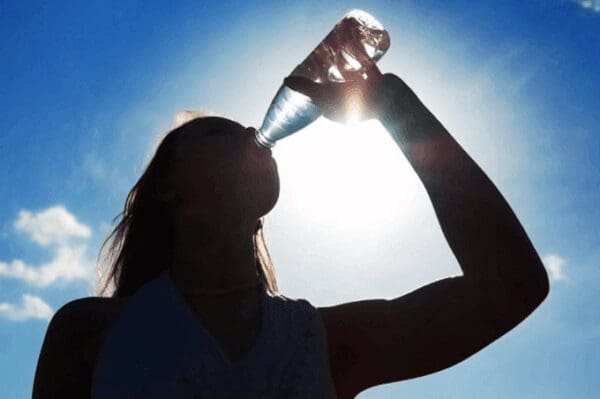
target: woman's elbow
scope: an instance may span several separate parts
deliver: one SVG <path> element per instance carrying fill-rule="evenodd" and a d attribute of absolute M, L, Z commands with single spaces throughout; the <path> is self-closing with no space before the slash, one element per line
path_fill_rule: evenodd
<path fill-rule="evenodd" d="M 547 272 L 541 261 L 526 268 L 530 272 L 516 281 L 511 292 L 511 300 L 514 309 L 519 311 L 521 318 L 525 318 L 537 308 L 545 299 L 549 295 L 550 286 Z"/>
<path fill-rule="evenodd" d="M 531 284 L 531 293 L 534 309 L 538 307 L 545 299 L 548 295 L 550 290 L 550 285 L 548 275 L 545 268 L 543 265 L 543 263 L 539 269 L 538 275 L 532 280 L 534 280 Z"/>

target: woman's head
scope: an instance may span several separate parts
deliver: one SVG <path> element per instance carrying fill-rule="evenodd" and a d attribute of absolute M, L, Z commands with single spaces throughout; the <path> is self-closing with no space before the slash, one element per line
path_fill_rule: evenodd
<path fill-rule="evenodd" d="M 160 188 L 161 192 L 175 198 L 179 214 L 187 219 L 194 218 L 206 223 L 239 226 L 241 221 L 251 219 L 254 226 L 256 220 L 270 211 L 276 203 L 279 193 L 279 183 L 275 161 L 271 156 L 270 150 L 260 147 L 254 140 L 254 132 L 252 128 L 247 129 L 235 122 L 217 117 L 209 117 L 196 119 L 182 126 L 182 131 L 177 137 L 169 158 L 170 164 L 166 175 L 160 183 L 166 185 Z"/>
<path fill-rule="evenodd" d="M 169 268 L 173 259 L 174 233 L 178 223 L 193 221 L 198 228 L 210 231 L 225 231 L 229 229 L 249 229 L 254 236 L 257 259 L 257 270 L 270 291 L 276 292 L 277 287 L 272 267 L 262 232 L 262 217 L 274 207 L 279 195 L 279 182 L 276 165 L 269 151 L 257 145 L 254 141 L 253 129 L 244 127 L 233 121 L 218 117 L 204 117 L 194 119 L 174 129 L 163 138 L 145 171 L 129 193 L 120 221 L 107 240 L 110 267 L 102 292 L 112 282 L 116 288 L 112 296 L 128 296 L 143 284 Z"/>

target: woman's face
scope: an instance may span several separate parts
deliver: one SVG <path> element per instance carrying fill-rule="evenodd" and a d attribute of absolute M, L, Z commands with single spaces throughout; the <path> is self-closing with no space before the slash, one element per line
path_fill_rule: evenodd
<path fill-rule="evenodd" d="M 185 217 L 198 216 L 209 222 L 224 223 L 230 221 L 237 224 L 240 220 L 256 220 L 270 211 L 277 201 L 279 194 L 279 180 L 276 163 L 271 155 L 271 151 L 260 146 L 254 140 L 254 129 L 244 127 L 233 121 L 216 117 L 210 117 L 190 122 L 190 126 L 176 139 L 174 151 L 174 161 L 171 175 L 172 185 L 179 200 L 179 209 Z"/>

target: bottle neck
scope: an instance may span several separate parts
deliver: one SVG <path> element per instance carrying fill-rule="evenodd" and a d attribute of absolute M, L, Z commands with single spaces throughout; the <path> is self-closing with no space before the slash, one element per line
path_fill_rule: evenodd
<path fill-rule="evenodd" d="M 255 142 L 259 145 L 263 147 L 268 149 L 274 147 L 276 143 L 270 140 L 269 140 L 267 136 L 263 133 L 261 129 L 257 129 L 254 134 Z"/>

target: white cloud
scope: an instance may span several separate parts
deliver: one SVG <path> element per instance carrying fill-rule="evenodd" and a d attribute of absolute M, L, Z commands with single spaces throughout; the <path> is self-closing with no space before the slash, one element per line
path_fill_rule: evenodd
<path fill-rule="evenodd" d="M 549 274 L 551 281 L 558 281 L 566 279 L 565 270 L 566 260 L 558 255 L 554 254 L 549 254 L 541 258 Z"/>
<path fill-rule="evenodd" d="M 14 321 L 23 321 L 31 319 L 38 319 L 49 320 L 52 316 L 54 312 L 50 306 L 39 297 L 27 294 L 23 294 L 22 297 L 21 304 L 17 305 L 6 303 L 0 303 L 0 315 Z"/>
<path fill-rule="evenodd" d="M 86 226 L 78 222 L 76 218 L 63 207 L 59 206 L 55 206 L 38 213 L 34 213 L 24 210 L 20 210 L 18 218 L 14 225 L 18 231 L 28 234 L 33 241 L 43 246 L 47 246 L 52 244 L 63 245 L 67 244 L 71 239 L 84 238 L 89 238 L 91 235 L 91 230 Z"/>
<path fill-rule="evenodd" d="M 33 266 L 20 259 L 16 259 L 9 262 L 0 262 L 0 277 L 8 277 L 22 280 L 34 285 L 42 287 L 50 285 L 58 281 L 86 280 L 92 282 L 94 275 L 94 263 L 87 255 L 87 241 L 91 235 L 91 229 L 77 220 L 75 216 L 68 212 L 64 207 L 56 206 L 37 213 L 24 210 L 19 212 L 19 216 L 14 225 L 16 230 L 25 234 L 34 242 L 44 247 L 49 247 L 53 252 L 53 256 L 50 261 L 37 266 Z"/>
<path fill-rule="evenodd" d="M 600 12 L 600 0 L 573 0 L 571 1 L 590 11 L 596 12 Z"/>

